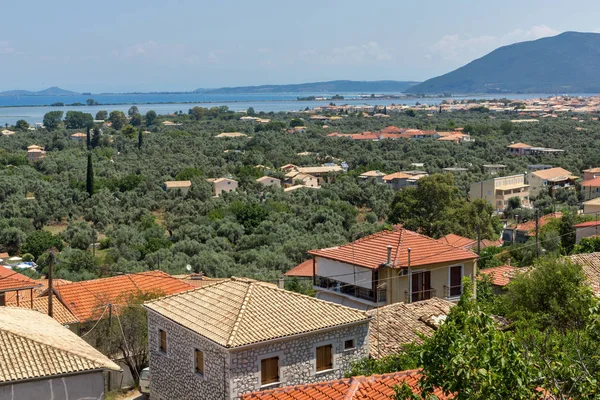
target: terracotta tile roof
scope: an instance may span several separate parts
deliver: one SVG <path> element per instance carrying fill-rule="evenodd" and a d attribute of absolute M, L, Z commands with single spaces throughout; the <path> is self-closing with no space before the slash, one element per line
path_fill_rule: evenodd
<path fill-rule="evenodd" d="M 368 132 L 364 132 L 360 134 L 352 134 L 351 137 L 352 140 L 379 140 L 379 134 L 375 133 Z"/>
<path fill-rule="evenodd" d="M 407 174 L 403 172 L 397 172 L 395 173 L 390 174 L 383 176 L 382 180 L 383 179 L 384 181 L 388 181 L 396 179 L 406 179 L 411 178 L 412 175 Z"/>
<path fill-rule="evenodd" d="M 475 253 L 443 243 L 431 238 L 403 228 L 397 228 L 391 231 L 383 231 L 363 238 L 351 243 L 331 248 L 312 250 L 307 253 L 325 258 L 373 269 L 377 269 L 387 261 L 387 246 L 392 246 L 392 263 L 395 268 L 408 267 L 408 248 L 411 248 L 411 266 L 421 266 L 439 263 L 447 263 L 474 259 L 478 257 Z"/>
<path fill-rule="evenodd" d="M 0 259 L 4 260 L 8 260 L 9 256 L 10 257 L 8 253 L 6 252 L 0 252 Z"/>
<path fill-rule="evenodd" d="M 92 320 L 100 316 L 105 304 L 119 304 L 127 299 L 130 294 L 143 293 L 174 294 L 193 289 L 193 286 L 167 274 L 161 271 L 152 271 L 142 273 L 117 276 L 72 283 L 55 287 L 55 291 L 62 301 L 81 322 Z"/>
<path fill-rule="evenodd" d="M 370 171 L 365 172 L 361 174 L 360 173 L 360 177 L 381 177 L 386 175 L 380 171 L 376 170 L 372 170 Z"/>
<path fill-rule="evenodd" d="M 35 290 L 38 294 L 39 295 L 46 291 L 48 287 L 48 280 L 44 278 L 40 279 L 35 280 L 40 284 L 40 287 Z M 53 286 L 55 287 L 61 285 L 69 284 L 73 282 L 72 281 L 61 279 L 54 278 L 53 281 Z"/>
<path fill-rule="evenodd" d="M 536 224 L 535 219 L 533 219 L 520 224 L 515 227 L 510 228 L 520 231 L 527 232 L 530 236 L 535 234 L 535 226 Z M 549 222 L 554 219 L 561 218 L 562 216 L 562 212 L 553 213 L 547 214 L 539 218 L 538 224 L 538 228 L 540 229 Z"/>
<path fill-rule="evenodd" d="M 296 277 L 313 277 L 313 259 L 309 258 L 296 266 L 292 268 L 284 274 L 285 276 Z M 318 274 L 318 266 L 316 266 L 316 270 Z"/>
<path fill-rule="evenodd" d="M 598 177 L 596 178 L 582 182 L 581 185 L 584 187 L 600 187 L 600 177 Z"/>
<path fill-rule="evenodd" d="M 369 334 L 370 356 L 374 358 L 378 358 L 398 353 L 406 344 L 423 342 L 417 333 L 422 334 L 428 337 L 432 335 L 439 325 L 446 317 L 454 303 L 438 298 L 433 298 L 428 300 L 411 303 L 396 303 L 366 312 L 373 317 L 370 326 Z"/>
<path fill-rule="evenodd" d="M 393 133 L 391 134 L 397 133 L 401 133 L 402 131 L 402 129 L 395 126 L 389 126 L 379 131 L 382 133 Z"/>
<path fill-rule="evenodd" d="M 305 167 L 299 167 L 297 168 L 298 172 L 305 174 L 329 173 L 332 172 L 339 172 L 343 171 L 342 167 L 338 165 L 334 165 L 332 166 L 327 166 Z"/>
<path fill-rule="evenodd" d="M 591 168 L 583 170 L 583 172 L 594 173 L 600 173 L 600 167 L 593 167 L 595 168 Z"/>
<path fill-rule="evenodd" d="M 195 288 L 202 287 L 221 282 L 227 279 L 225 278 L 212 278 L 205 276 L 201 274 L 187 274 L 183 275 L 173 275 L 173 277 L 181 280 L 186 283 L 195 287 Z"/>
<path fill-rule="evenodd" d="M 454 234 L 449 234 L 437 240 L 440 242 L 445 243 L 451 245 L 455 247 L 459 247 L 464 248 L 469 250 L 477 246 L 477 242 L 476 240 L 464 237 Z"/>
<path fill-rule="evenodd" d="M 506 146 L 509 148 L 530 148 L 533 146 L 523 143 L 522 143 L 518 142 L 520 143 L 516 143 Z"/>
<path fill-rule="evenodd" d="M 571 178 L 578 178 L 570 172 L 562 168 L 557 167 L 532 172 L 532 174 L 542 179 L 562 178 L 566 179 Z"/>
<path fill-rule="evenodd" d="M 9 307 L 0 307 L 0 383 L 12 382 L 21 380 L 54 376 L 93 370 L 121 370 L 118 366 L 74 333 L 51 318 L 34 310 Z"/>
<path fill-rule="evenodd" d="M 574 228 L 578 228 L 593 227 L 598 226 L 600 225 L 600 221 L 588 221 L 586 222 L 585 222 L 573 225 Z"/>
<path fill-rule="evenodd" d="M 6 267 L 0 266 L 0 293 L 2 292 L 9 291 L 34 288 L 40 285 L 39 283 L 32 279 L 26 276 L 16 272 Z"/>
<path fill-rule="evenodd" d="M 584 205 L 600 205 L 600 197 L 599 197 L 583 202 Z"/>
<path fill-rule="evenodd" d="M 417 386 L 421 374 L 419 370 L 410 370 L 366 377 L 362 376 L 310 384 L 291 386 L 245 394 L 241 396 L 241 400 L 385 400 L 393 398 L 394 392 L 394 387 L 406 383 L 413 389 L 413 393 L 421 393 Z M 440 400 L 444 400 L 454 398 L 444 394 L 440 389 L 436 389 L 433 394 Z"/>
<path fill-rule="evenodd" d="M 176 188 L 184 188 L 191 187 L 192 185 L 191 181 L 187 180 L 185 181 L 168 181 L 164 182 L 165 186 L 167 189 Z"/>
<path fill-rule="evenodd" d="M 353 323 L 367 323 L 369 318 L 364 312 L 296 293 L 284 290 L 262 282 L 244 278 L 232 278 L 226 281 L 205 287 L 147 302 L 145 307 L 177 323 L 226 348 L 232 348 Z"/>
<path fill-rule="evenodd" d="M 585 275 L 592 290 L 596 297 L 600 297 L 600 252 L 594 252 L 596 253 L 578 254 L 569 256 L 572 262 L 581 265 Z"/>
<path fill-rule="evenodd" d="M 500 286 L 506 286 L 516 275 L 520 269 L 516 267 L 508 265 L 503 265 L 501 266 L 483 269 L 479 271 L 479 274 L 489 276 L 491 279 L 493 285 Z"/>
<path fill-rule="evenodd" d="M 63 325 L 78 323 L 80 322 L 59 299 L 55 297 L 53 300 L 53 318 L 58 322 Z M 47 315 L 48 309 L 48 297 L 38 297 L 33 299 L 33 309 Z M 31 304 L 30 300 L 21 300 L 17 306 L 17 301 L 7 302 L 7 306 L 24 308 L 29 309 L 31 308 Z"/>

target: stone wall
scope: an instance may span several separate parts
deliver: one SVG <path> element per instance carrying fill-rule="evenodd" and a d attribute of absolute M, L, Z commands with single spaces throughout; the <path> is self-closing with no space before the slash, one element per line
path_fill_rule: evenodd
<path fill-rule="evenodd" d="M 153 312 L 148 309 L 148 324 L 149 350 L 151 377 L 150 400 L 193 399 L 218 400 L 226 399 L 229 392 L 228 378 L 229 370 L 229 357 L 227 351 L 221 347 L 193 332 Z M 195 372 L 194 349 L 198 349 L 204 352 L 204 377 Z M 166 354 L 159 350 L 159 328 L 167 333 L 167 350 Z"/>
<path fill-rule="evenodd" d="M 262 389 L 261 384 L 260 365 L 261 359 L 279 356 L 280 370 L 280 380 L 278 384 L 268 385 L 269 388 L 323 381 L 342 378 L 344 374 L 349 368 L 351 362 L 368 356 L 368 339 L 369 323 L 356 325 L 289 339 L 236 351 L 234 348 L 230 353 L 231 365 L 231 398 L 235 399 L 241 394 Z M 316 347 L 328 344 L 333 344 L 333 370 L 316 373 Z M 355 349 L 344 351 L 344 342 L 349 339 L 355 339 Z"/>

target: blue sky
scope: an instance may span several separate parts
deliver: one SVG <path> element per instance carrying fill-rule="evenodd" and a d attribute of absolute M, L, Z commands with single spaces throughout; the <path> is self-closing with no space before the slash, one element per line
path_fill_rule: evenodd
<path fill-rule="evenodd" d="M 348 0 L 343 1 L 311 0 L 296 2 L 277 0 L 233 1 L 203 1 L 107 0 L 100 2 L 63 0 L 59 2 L 22 0 L 3 3 L 0 30 L 0 62 L 2 74 L 0 90 L 20 89 L 39 90 L 52 85 L 78 91 L 123 91 L 192 90 L 199 87 L 212 87 L 305 82 L 340 79 L 365 80 L 423 80 L 450 71 L 502 45 L 547 36 L 570 30 L 593 32 L 600 31 L 600 1 L 580 0 L 576 6 L 566 1 L 546 0 L 488 2 L 484 1 L 416 1 L 382 0 L 371 2 Z"/>

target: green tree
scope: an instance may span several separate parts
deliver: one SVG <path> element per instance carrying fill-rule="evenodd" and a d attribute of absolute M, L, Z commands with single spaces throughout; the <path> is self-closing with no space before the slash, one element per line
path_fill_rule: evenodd
<path fill-rule="evenodd" d="M 47 231 L 43 230 L 37 230 L 28 235 L 26 240 L 22 248 L 23 252 L 32 254 L 36 259 L 42 255 L 45 251 L 54 247 L 58 250 L 62 250 L 63 246 L 62 240 L 58 237 Z"/>
<path fill-rule="evenodd" d="M 418 385 L 422 395 L 415 395 L 407 384 L 397 389 L 395 399 L 434 399 L 433 393 L 436 388 L 458 400 L 502 400 L 506 399 L 527 400 L 541 398 L 542 394 L 538 389 L 538 378 L 535 362 L 523 352 L 510 333 L 499 330 L 493 319 L 483 311 L 473 298 L 472 284 L 468 278 L 464 278 L 465 289 L 457 306 L 452 308 L 447 318 L 432 337 L 425 342 L 420 354 L 423 371 Z"/>
<path fill-rule="evenodd" d="M 535 324 L 543 328 L 552 327 L 563 331 L 581 326 L 586 319 L 593 302 L 593 296 L 587 284 L 586 278 L 581 266 L 573 263 L 568 259 L 547 257 L 538 261 L 530 272 L 518 275 L 509 285 L 507 295 L 503 297 L 504 308 L 506 316 L 516 321 L 520 321 L 529 326 Z"/>
<path fill-rule="evenodd" d="M 90 197 L 91 196 L 92 196 L 94 192 L 94 173 L 93 168 L 92 153 L 90 152 L 87 156 L 87 164 L 86 185 L 86 190 Z"/>
<path fill-rule="evenodd" d="M 57 129 L 62 121 L 63 113 L 63 111 L 52 111 L 45 114 L 43 119 L 43 123 L 46 128 L 50 131 Z"/>
<path fill-rule="evenodd" d="M 106 120 L 108 117 L 108 112 L 105 110 L 101 110 L 97 112 L 95 118 L 97 120 Z"/>
<path fill-rule="evenodd" d="M 256 114 L 254 109 L 253 107 L 249 107 L 247 110 L 247 115 L 250 116 L 254 116 Z"/>
<path fill-rule="evenodd" d="M 86 100 L 86 104 L 89 106 L 98 105 L 98 102 L 91 98 L 90 98 Z"/>
<path fill-rule="evenodd" d="M 128 116 L 131 117 L 135 114 L 139 114 L 139 110 L 137 106 L 134 105 L 130 107 L 128 111 Z"/>
<path fill-rule="evenodd" d="M 17 121 L 16 120 L 15 127 L 16 129 L 22 131 L 28 130 L 29 126 L 29 125 L 26 120 L 21 119 Z"/>
<path fill-rule="evenodd" d="M 146 126 L 149 126 L 154 125 L 155 121 L 156 121 L 157 115 L 155 111 L 154 110 L 150 110 L 145 114 Z"/>
<path fill-rule="evenodd" d="M 101 132 L 100 128 L 96 126 L 96 127 L 93 128 L 91 140 L 91 146 L 92 148 L 96 148 L 100 143 L 101 136 Z"/>
<path fill-rule="evenodd" d="M 67 111 L 66 116 L 64 121 L 67 129 L 82 129 L 87 128 L 93 126 L 93 118 L 91 114 L 78 111 Z"/>
<path fill-rule="evenodd" d="M 402 223 L 407 229 L 419 231 L 428 236 L 437 238 L 452 232 L 456 227 L 456 221 L 454 217 L 456 208 L 461 205 L 458 189 L 454 184 L 452 174 L 437 174 L 420 179 L 417 187 L 406 188 L 396 193 L 391 206 L 390 223 Z"/>
<path fill-rule="evenodd" d="M 117 130 L 121 130 L 128 122 L 127 118 L 123 112 L 119 111 L 112 111 L 109 116 L 109 121 L 112 123 L 112 127 Z"/>
<path fill-rule="evenodd" d="M 291 119 L 289 125 L 291 128 L 301 126 L 305 125 L 303 120 L 298 118 L 293 118 L 295 119 Z"/>
<path fill-rule="evenodd" d="M 132 115 L 130 119 L 130 124 L 137 127 L 142 125 L 142 118 L 141 114 L 137 113 L 136 113 Z"/>
<path fill-rule="evenodd" d="M 407 109 L 405 112 L 406 115 L 410 117 L 416 117 L 416 112 L 412 109 Z"/>
<path fill-rule="evenodd" d="M 143 132 L 140 128 L 138 131 L 138 150 L 142 148 L 143 144 Z"/>
<path fill-rule="evenodd" d="M 560 220 L 559 228 L 559 232 L 561 239 L 561 247 L 563 254 L 570 254 L 575 246 L 576 241 L 576 237 L 575 230 L 572 226 L 577 223 L 577 217 L 575 213 L 571 211 L 564 213 Z"/>

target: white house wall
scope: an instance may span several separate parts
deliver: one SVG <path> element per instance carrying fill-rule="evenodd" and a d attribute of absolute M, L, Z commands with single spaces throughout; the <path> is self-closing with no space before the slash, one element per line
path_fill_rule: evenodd
<path fill-rule="evenodd" d="M 335 280 L 368 289 L 372 288 L 372 269 L 355 266 L 348 264 L 318 257 L 318 275 L 322 277 L 328 277 Z"/>

